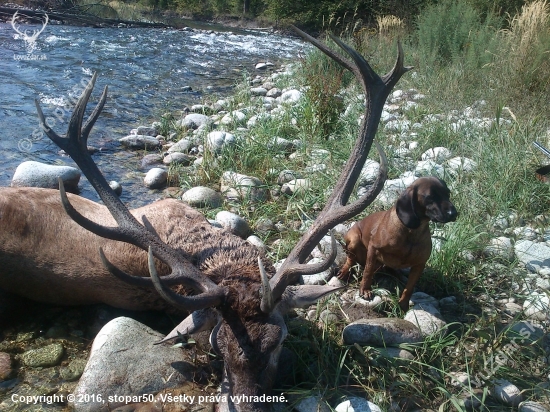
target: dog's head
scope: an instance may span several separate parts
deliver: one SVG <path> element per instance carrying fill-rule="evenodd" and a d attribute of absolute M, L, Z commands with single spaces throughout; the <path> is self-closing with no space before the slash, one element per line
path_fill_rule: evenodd
<path fill-rule="evenodd" d="M 444 223 L 455 221 L 457 216 L 457 211 L 450 199 L 450 191 L 443 180 L 433 177 L 424 177 L 416 180 L 404 191 L 398 199 L 396 205 L 396 211 L 399 218 L 404 225 L 411 229 L 418 228 L 423 220 L 430 220 L 435 222 Z"/>

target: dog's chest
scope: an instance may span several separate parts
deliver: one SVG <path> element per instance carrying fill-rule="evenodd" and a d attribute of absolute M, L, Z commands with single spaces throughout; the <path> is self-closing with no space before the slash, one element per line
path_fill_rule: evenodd
<path fill-rule="evenodd" d="M 422 229 L 400 231 L 399 235 L 385 236 L 380 236 L 374 247 L 376 258 L 379 262 L 389 267 L 396 269 L 406 268 L 425 263 L 428 259 L 430 255 L 432 247 L 430 233 L 428 228 Z"/>

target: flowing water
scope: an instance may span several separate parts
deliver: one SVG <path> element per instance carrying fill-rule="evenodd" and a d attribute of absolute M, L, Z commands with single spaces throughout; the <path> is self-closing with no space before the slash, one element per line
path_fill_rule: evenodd
<path fill-rule="evenodd" d="M 91 134 L 89 144 L 102 150 L 93 156 L 108 180 L 118 180 L 124 187 L 122 199 L 132 207 L 143 205 L 159 197 L 159 193 L 145 188 L 142 183 L 142 174 L 138 169 L 140 154 L 120 150 L 118 139 L 128 134 L 130 129 L 156 121 L 165 111 L 176 112 L 185 106 L 200 103 L 207 94 L 226 96 L 231 93 L 231 87 L 247 73 L 255 75 L 255 63 L 269 61 L 277 64 L 296 59 L 303 46 L 299 41 L 278 35 L 264 33 L 196 30 L 186 31 L 158 29 L 106 28 L 98 29 L 94 28 L 48 25 L 32 42 L 23 38 L 38 32 L 41 27 L 31 25 L 18 27 L 20 34 L 8 23 L 0 23 L 0 187 L 9 185 L 16 167 L 23 161 L 33 160 L 51 164 L 75 165 L 70 158 L 60 155 L 59 150 L 39 129 L 34 100 L 38 98 L 50 125 L 59 134 L 65 134 L 74 102 L 95 71 L 99 74 L 98 81 L 89 105 L 95 105 L 104 86 L 109 86 L 108 101 Z M 84 178 L 80 186 L 82 196 L 97 200 L 97 196 Z"/>

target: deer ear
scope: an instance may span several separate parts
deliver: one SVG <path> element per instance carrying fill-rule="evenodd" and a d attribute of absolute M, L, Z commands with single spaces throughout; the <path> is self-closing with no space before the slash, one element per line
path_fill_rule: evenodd
<path fill-rule="evenodd" d="M 343 289 L 345 287 L 336 287 L 325 285 L 301 285 L 299 286 L 288 286 L 282 296 L 278 306 L 281 313 L 284 313 L 293 308 L 298 308 L 311 305 L 321 298 L 335 292 Z"/>
<path fill-rule="evenodd" d="M 399 197 L 396 203 L 396 212 L 400 220 L 406 227 L 411 229 L 415 229 L 419 227 L 421 223 L 421 221 L 416 212 L 417 192 L 416 186 L 412 187 L 408 187 Z"/>

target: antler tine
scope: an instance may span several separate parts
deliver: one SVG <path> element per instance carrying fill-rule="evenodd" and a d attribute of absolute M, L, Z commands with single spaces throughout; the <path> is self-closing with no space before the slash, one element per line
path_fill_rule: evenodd
<path fill-rule="evenodd" d="M 351 195 L 371 147 L 376 133 L 385 101 L 394 86 L 402 75 L 413 68 L 403 66 L 403 52 L 400 43 L 398 47 L 398 56 L 393 69 L 382 78 L 374 71 L 362 55 L 336 37 L 331 36 L 335 43 L 351 57 L 353 62 L 347 59 L 330 49 L 326 45 L 315 39 L 293 26 L 294 30 L 302 37 L 345 68 L 352 71 L 362 86 L 366 95 L 365 108 L 365 113 L 354 148 L 325 206 L 309 229 L 300 240 L 274 276 L 270 281 L 274 301 L 281 297 L 288 285 L 295 282 L 300 274 L 311 273 L 310 269 L 304 263 L 307 257 L 329 229 L 359 213 L 374 200 L 382 188 L 387 176 L 387 160 L 381 147 L 375 143 L 380 159 L 380 169 L 377 179 L 368 192 L 359 199 L 348 205 L 347 203 Z M 321 266 L 328 267 L 334 259 L 331 255 Z"/>
<path fill-rule="evenodd" d="M 204 275 L 194 266 L 178 251 L 165 244 L 154 232 L 149 230 L 138 222 L 110 187 L 87 150 L 87 142 L 88 136 L 105 103 L 107 94 L 107 87 L 103 92 L 99 102 L 82 127 L 82 123 L 86 107 L 97 77 L 95 73 L 77 103 L 69 123 L 67 135 L 63 138 L 48 127 L 38 101 L 35 101 L 41 126 L 50 139 L 69 154 L 93 186 L 107 207 L 117 223 L 118 227 L 107 227 L 92 221 L 82 215 L 72 207 L 65 192 L 62 182 L 60 182 L 60 193 L 63 206 L 71 218 L 86 229 L 99 236 L 114 240 L 130 243 L 144 250 L 151 248 L 151 253 L 171 268 L 172 273 L 163 278 L 167 286 L 178 283 L 190 288 L 200 294 L 195 296 L 181 296 L 178 306 L 187 305 L 186 310 L 194 310 L 210 307 L 221 303 L 225 291 Z M 123 280 L 133 284 L 153 286 L 161 281 L 150 278 L 137 279 L 114 267 L 106 258 L 102 251 L 99 252 L 106 267 L 116 276 Z"/>

